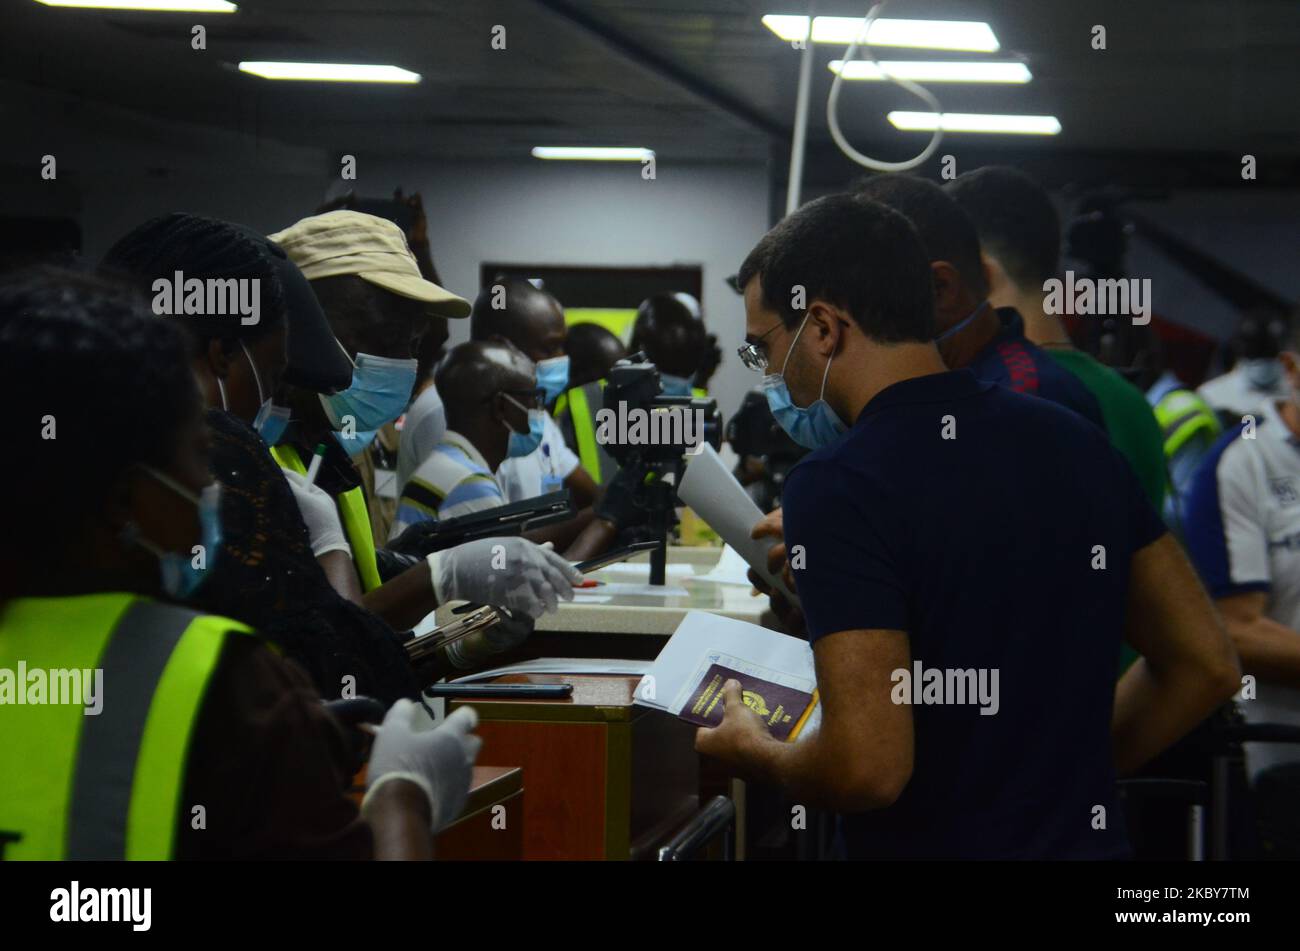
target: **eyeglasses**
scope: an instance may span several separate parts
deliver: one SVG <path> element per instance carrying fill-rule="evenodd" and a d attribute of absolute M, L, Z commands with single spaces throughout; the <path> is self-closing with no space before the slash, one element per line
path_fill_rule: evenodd
<path fill-rule="evenodd" d="M 772 327 L 755 341 L 747 342 L 738 348 L 737 352 L 744 366 L 748 369 L 755 372 L 766 372 L 768 368 L 768 357 L 765 349 L 762 345 L 762 341 L 774 331 L 784 324 L 778 323 Z"/>
<path fill-rule="evenodd" d="M 542 386 L 535 389 L 521 390 L 505 390 L 501 392 L 508 396 L 516 397 L 525 409 L 535 409 L 545 407 L 546 391 Z"/>

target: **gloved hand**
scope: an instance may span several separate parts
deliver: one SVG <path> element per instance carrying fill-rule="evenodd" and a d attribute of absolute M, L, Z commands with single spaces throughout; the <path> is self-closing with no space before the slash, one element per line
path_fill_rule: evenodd
<path fill-rule="evenodd" d="M 645 468 L 638 465 L 622 467 L 610 482 L 600 500 L 595 504 L 593 512 L 595 517 L 610 522 L 620 531 L 645 521 L 648 513 L 644 497 Z"/>
<path fill-rule="evenodd" d="M 559 600 L 573 600 L 574 585 L 581 582 L 582 576 L 569 562 L 554 552 L 549 544 L 541 546 L 520 537 L 493 537 L 477 540 L 430 554 L 428 558 L 434 590 L 439 603 L 459 599 L 505 608 L 535 619 L 545 613 L 557 609 Z"/>
<path fill-rule="evenodd" d="M 383 783 L 395 779 L 407 779 L 419 785 L 428 797 L 432 819 L 431 831 L 435 833 L 456 819 L 464 807 L 472 776 L 472 767 L 482 743 L 481 739 L 470 732 L 477 724 L 477 714 L 472 707 L 460 707 L 435 728 L 421 729 L 429 721 L 421 706 L 408 699 L 400 699 L 389 709 L 374 741 L 368 767 L 368 788 L 361 807 L 362 816 L 366 817 L 375 792 Z"/>
<path fill-rule="evenodd" d="M 446 545 L 440 545 L 437 536 L 439 523 L 437 519 L 430 518 L 410 525 L 395 539 L 390 538 L 386 547 L 390 550 L 401 554 L 424 558 L 432 551 Z"/>
<path fill-rule="evenodd" d="M 462 670 L 471 670 L 490 662 L 492 657 L 506 652 L 522 644 L 534 630 L 534 621 L 525 614 L 520 613 L 513 616 L 499 609 L 499 622 L 446 646 L 447 657 L 453 665 Z"/>
<path fill-rule="evenodd" d="M 291 470 L 282 470 L 294 496 L 309 534 L 313 555 L 318 557 L 330 551 L 341 550 L 352 554 L 333 498 L 321 488 L 308 482 L 306 477 Z"/>

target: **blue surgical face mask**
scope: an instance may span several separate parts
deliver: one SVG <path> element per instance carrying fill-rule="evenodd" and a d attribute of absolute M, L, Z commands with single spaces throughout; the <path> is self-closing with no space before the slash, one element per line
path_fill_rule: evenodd
<path fill-rule="evenodd" d="M 399 359 L 378 357 L 360 352 L 356 358 L 351 386 L 339 393 L 319 396 L 322 407 L 334 430 L 341 431 L 347 428 L 347 420 L 351 419 L 351 427 L 358 435 L 378 429 L 398 418 L 407 407 L 416 380 L 417 363 L 415 359 Z"/>
<path fill-rule="evenodd" d="M 204 568 L 194 567 L 194 554 L 183 554 L 164 550 L 139 534 L 138 528 L 130 525 L 125 534 L 129 540 L 155 555 L 159 561 L 162 590 L 175 600 L 183 600 L 191 596 L 201 587 L 214 563 L 222 541 L 222 529 L 220 515 L 221 483 L 213 482 L 196 494 L 167 475 L 148 466 L 141 466 L 149 475 L 196 506 L 200 525 L 200 544 L 203 550 Z"/>
<path fill-rule="evenodd" d="M 692 379 L 688 377 L 681 377 L 661 372 L 660 378 L 663 395 L 672 396 L 690 396 L 692 392 Z"/>
<path fill-rule="evenodd" d="M 537 362 L 535 366 L 538 386 L 545 390 L 545 399 L 548 404 L 554 402 L 568 387 L 570 364 L 570 357 L 566 355 Z"/>
<path fill-rule="evenodd" d="M 525 409 L 529 423 L 529 432 L 525 434 L 518 433 L 503 420 L 502 422 L 510 432 L 507 449 L 508 458 L 516 458 L 532 454 L 541 444 L 545 429 L 545 411 L 541 409 L 528 409 L 508 394 L 503 394 L 505 398 L 521 409 Z"/>
<path fill-rule="evenodd" d="M 276 446 L 281 440 L 291 419 L 291 413 L 289 409 L 281 406 L 268 399 L 262 405 L 252 424 L 254 429 L 258 432 L 268 446 Z"/>
<path fill-rule="evenodd" d="M 378 433 L 377 429 L 361 432 L 357 432 L 350 436 L 338 431 L 331 433 L 336 441 L 349 456 L 355 456 L 366 450 L 373 443 Z"/>
<path fill-rule="evenodd" d="M 1251 386 L 1260 390 L 1270 390 L 1276 387 L 1282 375 L 1282 370 L 1280 362 L 1274 358 L 1256 358 L 1241 360 L 1243 372 Z"/>
<path fill-rule="evenodd" d="M 823 377 L 821 395 L 810 407 L 798 407 L 794 405 L 784 377 L 785 369 L 808 319 L 807 314 L 792 342 L 780 374 L 765 376 L 762 383 L 769 407 L 776 421 L 796 443 L 810 449 L 816 449 L 833 443 L 847 428 L 824 399 L 825 388 L 833 356 L 828 361 Z"/>
<path fill-rule="evenodd" d="M 264 393 L 256 365 L 245 344 L 240 340 L 240 345 L 250 365 L 261 405 L 252 425 L 268 446 L 275 446 L 280 441 L 291 419 L 291 412 L 289 408 L 278 405 Z M 223 408 L 225 400 L 224 388 L 222 388 Z"/>

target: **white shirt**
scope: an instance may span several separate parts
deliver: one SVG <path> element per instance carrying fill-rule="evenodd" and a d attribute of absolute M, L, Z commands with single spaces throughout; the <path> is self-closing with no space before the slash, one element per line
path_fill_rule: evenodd
<path fill-rule="evenodd" d="M 1230 372 L 1205 382 L 1196 393 L 1214 409 L 1238 417 L 1253 412 L 1262 402 L 1290 398 L 1285 375 L 1280 373 L 1274 385 L 1266 389 L 1257 389 L 1247 377 L 1243 363 L 1239 363 Z"/>
<path fill-rule="evenodd" d="M 523 501 L 562 489 L 564 480 L 579 464 L 579 458 L 566 444 L 560 429 L 548 412 L 545 416 L 545 427 L 541 445 L 528 456 L 505 459 L 497 470 L 497 477 L 504 490 L 508 502 Z"/>
<path fill-rule="evenodd" d="M 1268 592 L 1265 616 L 1300 633 L 1300 443 L 1282 419 L 1274 402 L 1270 399 L 1254 410 L 1254 439 L 1245 424 L 1209 453 L 1195 476 L 1187 498 L 1187 546 L 1213 598 L 1255 591 Z M 1300 690 L 1258 681 L 1256 699 L 1239 702 L 1249 722 L 1300 725 Z M 1283 744 L 1248 744 L 1245 749 L 1251 775 L 1273 764 L 1300 761 L 1300 749 Z"/>
<path fill-rule="evenodd" d="M 410 477 L 443 438 L 446 428 L 445 408 L 435 386 L 431 385 L 423 390 L 407 411 L 400 432 L 398 456 L 396 470 L 396 494 L 399 498 Z"/>

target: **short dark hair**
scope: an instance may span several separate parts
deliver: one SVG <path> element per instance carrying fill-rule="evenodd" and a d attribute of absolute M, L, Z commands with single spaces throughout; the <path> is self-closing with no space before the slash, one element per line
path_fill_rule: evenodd
<path fill-rule="evenodd" d="M 201 411 L 200 397 L 187 354 L 186 339 L 174 321 L 157 319 L 135 293 L 102 280 L 67 271 L 43 268 L 16 273 L 0 285 L 0 372 L 8 411 L 19 435 L 14 458 L 22 463 L 5 466 L 6 498 L 23 500 L 11 508 L 5 548 L 55 552 L 73 538 L 104 504 L 113 482 L 132 465 L 144 462 L 161 468 L 171 462 L 183 424 Z M 44 431 L 47 422 L 53 427 L 50 439 Z"/>
<path fill-rule="evenodd" d="M 835 194 L 812 201 L 785 218 L 765 235 L 747 257 L 736 279 L 743 289 L 755 276 L 759 277 L 765 304 L 778 312 L 786 326 L 794 326 L 805 313 L 792 307 L 792 288 L 803 286 L 807 303 L 819 297 L 847 310 L 866 335 L 883 343 L 930 341 L 934 336 L 934 308 L 931 273 L 923 244 L 911 224 L 900 214 L 879 203 L 851 194 Z"/>
<path fill-rule="evenodd" d="M 180 212 L 152 218 L 121 237 L 106 253 L 97 269 L 102 276 L 118 279 L 137 289 L 148 300 L 154 296 L 152 285 L 157 278 L 172 279 L 175 272 L 182 271 L 187 279 L 258 279 L 261 319 L 255 324 L 244 324 L 237 314 L 226 319 L 211 314 L 202 320 L 176 321 L 190 334 L 193 353 L 214 337 L 230 341 L 257 339 L 284 326 L 286 303 L 276 260 L 285 260 L 285 252 L 268 239 L 239 224 Z"/>
<path fill-rule="evenodd" d="M 702 321 L 693 314 L 685 302 L 673 294 L 661 293 L 650 296 L 639 305 L 632 332 L 630 351 L 644 351 L 650 361 L 662 370 L 676 375 L 693 377 L 704 357 L 705 333 Z"/>
<path fill-rule="evenodd" d="M 447 423 L 449 429 L 460 429 L 473 419 L 476 412 L 497 393 L 514 387 L 532 364 L 525 354 L 512 344 L 498 341 L 469 341 L 452 348 L 438 365 L 435 372 L 435 384 L 443 398 Z"/>
<path fill-rule="evenodd" d="M 566 335 L 565 350 L 570 358 L 570 386 L 580 386 L 604 377 L 615 362 L 626 355 L 626 349 L 619 337 L 606 328 L 594 322 L 582 322 L 569 327 Z"/>
<path fill-rule="evenodd" d="M 473 305 L 470 320 L 470 340 L 486 340 L 494 336 L 500 336 L 517 343 L 520 337 L 520 323 L 526 316 L 538 309 L 551 306 L 554 297 L 524 278 L 499 275 L 481 289 Z M 497 286 L 503 288 L 504 307 L 497 309 L 493 306 L 498 296 Z"/>
<path fill-rule="evenodd" d="M 954 267 L 967 287 L 982 297 L 987 295 L 988 288 L 982 265 L 978 234 L 973 222 L 939 186 L 927 180 L 903 174 L 883 174 L 860 180 L 853 186 L 856 193 L 881 203 L 899 212 L 911 222 L 919 235 L 931 261 L 946 261 Z"/>
<path fill-rule="evenodd" d="M 1061 224 L 1058 212 L 1046 190 L 1028 176 L 1016 169 L 1005 166 L 988 166 L 962 174 L 946 186 L 945 190 L 974 222 L 982 245 L 997 259 L 1013 282 L 1023 288 L 1038 287 L 1057 275 L 1060 260 Z"/>

